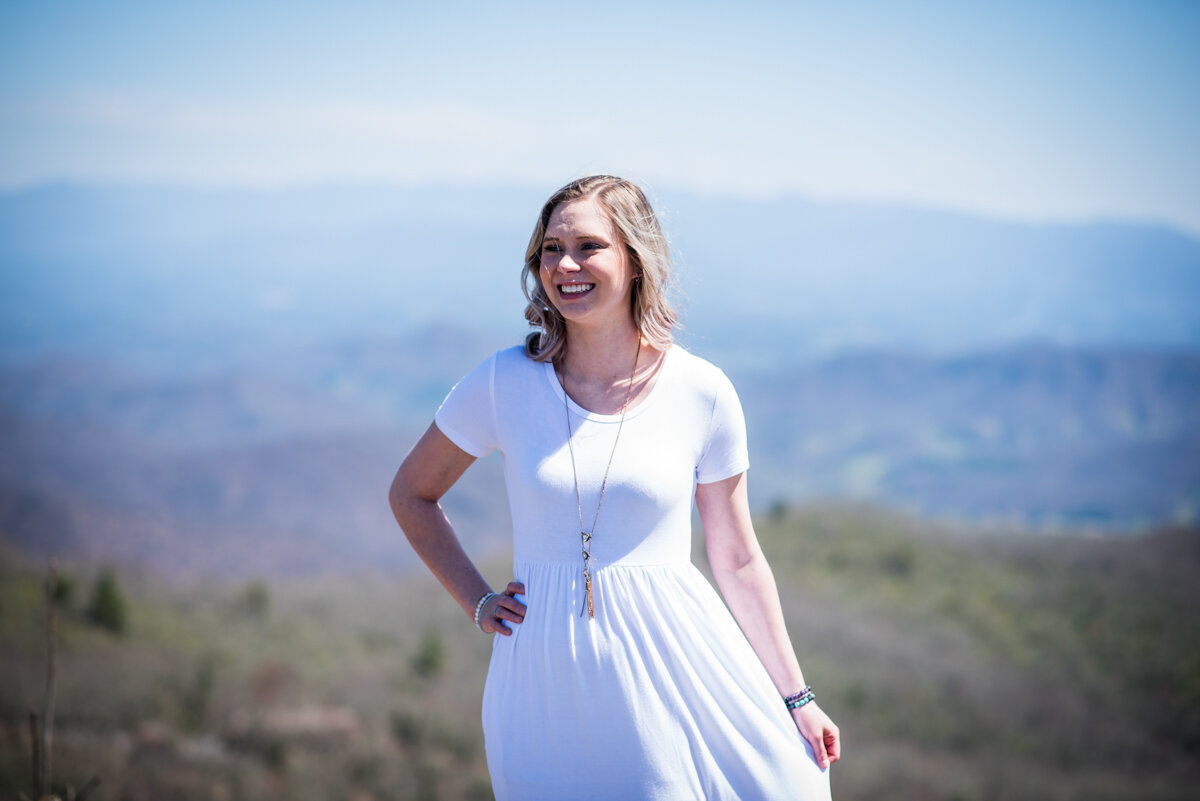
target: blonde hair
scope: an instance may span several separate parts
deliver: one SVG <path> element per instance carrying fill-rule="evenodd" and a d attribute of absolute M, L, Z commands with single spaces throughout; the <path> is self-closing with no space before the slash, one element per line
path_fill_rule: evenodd
<path fill-rule="evenodd" d="M 594 199 L 613 222 L 634 268 L 631 308 L 635 325 L 641 335 L 656 349 L 665 350 L 673 341 L 672 333 L 677 317 L 668 296 L 673 280 L 667 241 L 657 218 L 643 191 L 633 182 L 610 175 L 592 175 L 572 181 L 554 193 L 544 204 L 528 244 L 521 274 L 522 288 L 528 303 L 524 311 L 527 321 L 539 330 L 531 332 L 526 340 L 526 355 L 538 361 L 557 361 L 565 352 L 567 345 L 566 322 L 550 302 L 540 277 L 541 253 L 545 234 L 554 210 L 562 204 L 584 199 Z"/>

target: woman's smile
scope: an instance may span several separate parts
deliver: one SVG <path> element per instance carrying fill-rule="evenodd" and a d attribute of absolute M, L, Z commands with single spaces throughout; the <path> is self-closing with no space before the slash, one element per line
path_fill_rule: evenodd
<path fill-rule="evenodd" d="M 558 287 L 561 294 L 567 296 L 580 296 L 589 292 L 597 286 L 593 283 L 562 283 Z"/>

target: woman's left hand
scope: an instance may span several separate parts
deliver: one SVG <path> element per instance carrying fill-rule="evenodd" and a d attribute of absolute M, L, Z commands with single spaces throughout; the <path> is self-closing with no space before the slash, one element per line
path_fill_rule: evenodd
<path fill-rule="evenodd" d="M 822 770 L 826 769 L 841 756 L 840 730 L 814 701 L 792 711 L 793 718 L 801 734 L 811 747 L 817 762 Z"/>
<path fill-rule="evenodd" d="M 480 627 L 486 633 L 494 633 L 510 637 L 514 630 L 505 621 L 517 624 L 523 623 L 527 606 L 514 597 L 525 593 L 524 583 L 514 581 L 509 582 L 505 591 L 490 598 L 480 611 Z"/>

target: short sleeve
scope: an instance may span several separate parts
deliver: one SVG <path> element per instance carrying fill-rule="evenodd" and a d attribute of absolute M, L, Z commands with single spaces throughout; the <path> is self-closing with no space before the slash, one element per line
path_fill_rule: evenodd
<path fill-rule="evenodd" d="M 746 427 L 742 405 L 732 384 L 723 372 L 718 374 L 711 418 L 704 450 L 696 470 L 697 483 L 711 483 L 735 476 L 747 470 L 749 465 Z"/>
<path fill-rule="evenodd" d="M 467 453 L 478 458 L 488 455 L 498 447 L 495 407 L 495 373 L 496 357 L 492 356 L 480 364 L 453 387 L 437 411 L 434 419 L 438 429 L 458 447 Z"/>

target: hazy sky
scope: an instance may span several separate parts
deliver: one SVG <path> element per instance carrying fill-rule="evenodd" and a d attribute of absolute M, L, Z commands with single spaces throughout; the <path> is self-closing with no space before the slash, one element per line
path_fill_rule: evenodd
<path fill-rule="evenodd" d="M 1093 2 L 680 3 L 360 2 L 320 3 L 49 1 L 0 5 L 0 189 L 63 180 L 274 186 L 326 182 L 493 182 L 551 188 L 584 171 L 617 171 L 656 185 L 746 195 L 793 193 L 814 197 L 894 200 L 1022 219 L 1120 218 L 1166 222 L 1200 234 L 1200 2 Z"/>

